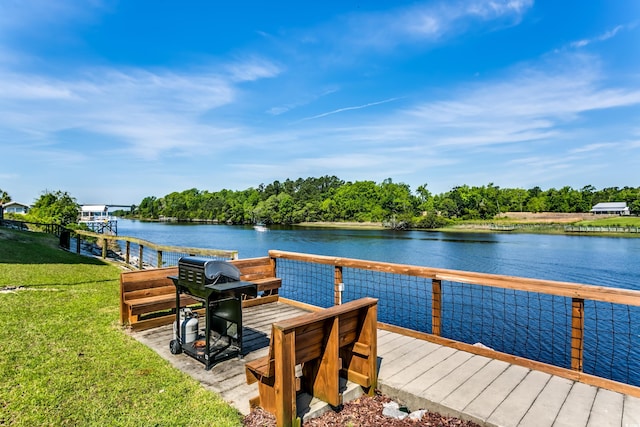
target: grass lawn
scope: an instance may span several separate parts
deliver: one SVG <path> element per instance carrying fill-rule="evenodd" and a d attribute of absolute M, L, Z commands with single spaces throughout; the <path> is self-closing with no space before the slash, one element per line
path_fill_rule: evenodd
<path fill-rule="evenodd" d="M 630 227 L 640 227 L 640 217 L 632 216 L 618 216 L 614 217 L 611 217 L 593 220 L 587 220 L 578 222 L 573 225 L 581 226 L 598 226 L 605 227 L 609 226 Z"/>
<path fill-rule="evenodd" d="M 0 294 L 0 425 L 33 426 L 81 425 L 86 426 L 158 426 L 191 425 L 242 426 L 242 416 L 218 396 L 204 389 L 194 380 L 173 368 L 157 354 L 129 337 L 117 324 L 119 309 L 119 269 L 97 260 L 65 252 L 57 248 L 57 239 L 40 233 L 21 232 L 0 228 L 0 289 L 4 289 Z M 19 287 L 11 292 L 6 289 Z"/>

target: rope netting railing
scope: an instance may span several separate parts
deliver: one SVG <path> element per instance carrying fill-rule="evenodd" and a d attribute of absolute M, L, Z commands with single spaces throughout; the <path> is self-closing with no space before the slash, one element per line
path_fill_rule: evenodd
<path fill-rule="evenodd" d="M 180 258 L 186 256 L 200 256 L 217 260 L 230 260 L 237 259 L 239 253 L 234 250 L 224 250 L 200 248 L 190 248 L 155 244 L 135 237 L 119 236 L 114 236 L 78 230 L 74 234 L 71 240 L 70 249 L 80 253 L 107 258 L 123 263 L 133 268 L 138 269 L 156 268 L 177 266 Z"/>
<path fill-rule="evenodd" d="M 276 259 L 276 273 L 283 281 L 280 296 L 321 307 L 325 307 L 367 296 L 378 298 L 378 321 L 384 323 L 468 344 L 482 347 L 523 358 L 640 387 L 640 292 L 568 283 L 466 272 L 274 251 L 270 251 L 270 256 Z"/>

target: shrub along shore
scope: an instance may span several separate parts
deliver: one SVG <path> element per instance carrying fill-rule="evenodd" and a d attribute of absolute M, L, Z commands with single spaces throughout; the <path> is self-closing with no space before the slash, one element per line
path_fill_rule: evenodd
<path fill-rule="evenodd" d="M 41 233 L 23 232 L 0 228 L 0 406 L 0 425 L 25 426 L 52 426 L 69 425 L 102 426 L 197 425 L 242 426 L 242 416 L 218 396 L 204 389 L 195 380 L 176 370 L 158 355 L 128 336 L 118 325 L 119 269 L 96 259 L 61 251 L 56 238 Z"/>

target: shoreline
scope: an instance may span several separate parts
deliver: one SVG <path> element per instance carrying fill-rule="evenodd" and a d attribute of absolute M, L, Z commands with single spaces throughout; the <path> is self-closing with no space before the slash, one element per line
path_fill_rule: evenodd
<path fill-rule="evenodd" d="M 322 228 L 350 229 L 360 229 L 379 230 L 388 229 L 380 222 L 301 222 L 303 223 L 293 224 L 294 227 Z"/>
<path fill-rule="evenodd" d="M 542 234 L 556 235 L 589 236 L 628 237 L 640 237 L 640 233 L 633 232 L 595 231 L 565 231 L 564 227 L 571 224 L 577 218 L 560 218 L 557 214 L 553 217 L 545 217 L 541 216 L 516 219 L 510 218 L 502 218 L 495 222 L 485 221 L 469 221 L 434 229 L 410 228 L 405 231 L 441 232 L 452 233 L 497 233 Z M 304 222 L 289 225 L 293 228 L 318 228 L 352 230 L 393 230 L 384 226 L 382 222 L 329 221 L 327 222 Z M 212 221 L 191 220 L 187 223 L 206 223 L 216 225 L 225 225 Z M 133 220 L 153 222 L 175 222 L 173 221 L 141 219 L 137 218 Z"/>

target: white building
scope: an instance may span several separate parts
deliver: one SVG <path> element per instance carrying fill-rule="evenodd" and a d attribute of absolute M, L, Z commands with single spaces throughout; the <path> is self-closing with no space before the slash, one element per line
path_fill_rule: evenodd
<path fill-rule="evenodd" d="M 86 222 L 103 221 L 101 220 L 107 221 L 111 219 L 108 212 L 108 205 L 81 205 L 81 211 L 80 222 Z"/>
<path fill-rule="evenodd" d="M 29 209 L 29 205 L 27 205 L 22 203 L 11 201 L 13 202 L 8 202 L 2 205 L 3 211 L 6 214 L 10 213 L 15 214 L 25 214 L 27 213 Z"/>
<path fill-rule="evenodd" d="M 596 204 L 590 211 L 591 213 L 596 214 L 600 214 L 623 215 L 630 215 L 630 211 L 629 208 L 625 202 L 607 202 Z"/>

